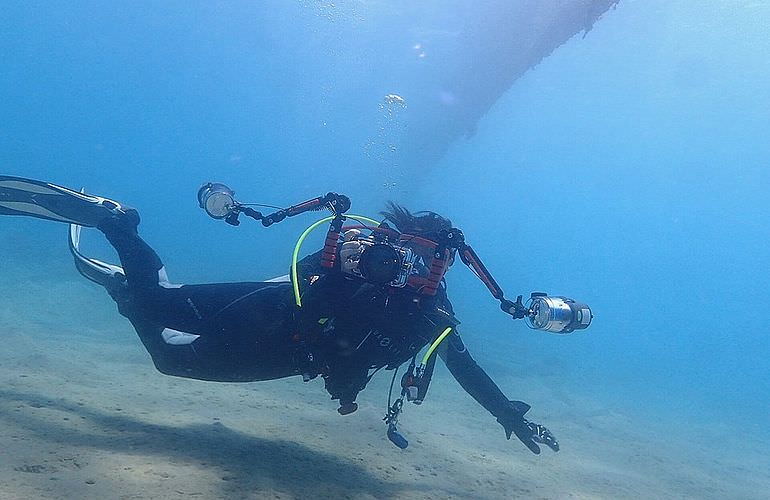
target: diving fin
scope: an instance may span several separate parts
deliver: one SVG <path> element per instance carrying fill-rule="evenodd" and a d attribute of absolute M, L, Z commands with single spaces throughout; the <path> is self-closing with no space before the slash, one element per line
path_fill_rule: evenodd
<path fill-rule="evenodd" d="M 112 291 L 116 288 L 125 285 L 126 282 L 125 273 L 122 267 L 115 265 L 103 262 L 99 260 L 87 257 L 81 253 L 79 246 L 82 226 L 74 224 L 70 224 L 69 229 L 69 249 L 74 259 L 75 265 L 79 273 L 86 278 Z"/>
<path fill-rule="evenodd" d="M 12 215 L 29 216 L 87 227 L 97 227 L 100 222 L 106 218 L 124 213 L 130 209 L 117 202 L 101 197 L 82 193 L 57 185 L 40 181 L 10 176 L 0 176 L 0 215 Z"/>

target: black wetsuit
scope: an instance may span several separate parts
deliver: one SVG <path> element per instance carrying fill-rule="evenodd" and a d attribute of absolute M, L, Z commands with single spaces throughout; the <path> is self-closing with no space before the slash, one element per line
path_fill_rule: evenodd
<path fill-rule="evenodd" d="M 321 272 L 319 254 L 313 254 L 299 263 L 303 308 L 295 306 L 292 284 L 288 282 L 263 282 L 190 285 L 172 285 L 164 280 L 165 272 L 159 256 L 137 235 L 135 222 L 111 218 L 99 227 L 117 251 L 126 274 L 126 283 L 113 287 L 111 293 L 123 315 L 131 321 L 158 370 L 169 375 L 213 381 L 242 382 L 275 379 L 294 375 L 323 376 L 332 398 L 344 403 L 352 402 L 376 369 L 392 369 L 411 359 L 447 327 L 457 325 L 443 285 L 435 297 L 428 298 L 403 290 L 384 289 L 347 277 L 338 270 Z M 465 390 L 495 416 L 506 415 L 510 407 L 508 399 L 471 357 L 455 330 L 439 351 L 449 370 Z"/>

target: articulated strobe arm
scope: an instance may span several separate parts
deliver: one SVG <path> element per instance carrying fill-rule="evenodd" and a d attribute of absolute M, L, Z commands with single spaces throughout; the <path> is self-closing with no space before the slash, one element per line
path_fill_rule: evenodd
<path fill-rule="evenodd" d="M 250 206 L 256 204 L 242 203 L 235 199 L 235 192 L 223 184 L 219 183 L 206 183 L 198 190 L 198 199 L 200 207 L 204 209 L 211 218 L 225 220 L 228 224 L 236 226 L 240 223 L 238 218 L 241 213 L 262 223 L 266 227 L 290 217 L 311 211 L 327 209 L 335 215 L 341 215 L 351 207 L 350 199 L 346 196 L 335 193 L 328 193 L 323 196 L 311 199 L 290 207 L 280 209 L 268 215 L 264 215 Z"/>
<path fill-rule="evenodd" d="M 515 319 L 522 319 L 526 317 L 529 311 L 527 307 L 522 303 L 522 295 L 518 296 L 515 302 L 509 300 L 504 297 L 504 292 L 483 263 L 473 248 L 463 242 L 462 246 L 458 249 L 460 254 L 461 259 L 487 287 L 493 296 L 500 301 L 501 310 L 511 315 Z"/>
<path fill-rule="evenodd" d="M 506 299 L 503 290 L 491 274 L 473 248 L 465 242 L 465 238 L 463 232 L 455 227 L 447 231 L 443 231 L 439 237 L 441 244 L 444 248 L 449 248 L 457 250 L 463 263 L 470 268 L 473 272 L 485 285 L 489 290 L 493 297 L 500 301 L 501 309 L 505 312 L 509 314 L 515 319 L 522 319 L 526 317 L 530 310 L 522 303 L 522 296 L 518 296 L 515 302 Z"/>
<path fill-rule="evenodd" d="M 292 217 L 306 212 L 327 209 L 335 215 L 340 215 L 350 209 L 351 201 L 347 196 L 329 192 L 324 196 L 311 199 L 262 217 L 262 224 L 266 227 L 283 220 L 287 217 Z"/>

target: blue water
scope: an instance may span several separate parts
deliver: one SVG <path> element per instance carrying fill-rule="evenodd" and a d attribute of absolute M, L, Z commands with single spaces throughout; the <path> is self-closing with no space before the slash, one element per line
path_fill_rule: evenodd
<path fill-rule="evenodd" d="M 174 279 L 189 282 L 257 279 L 284 273 L 293 239 L 313 219 L 291 220 L 269 229 L 245 222 L 237 229 L 214 223 L 195 207 L 195 191 L 210 179 L 230 184 L 242 199 L 285 205 L 331 191 L 350 194 L 356 213 L 376 214 L 388 199 L 447 215 L 464 233 L 510 296 L 541 290 L 585 300 L 597 315 L 591 329 L 564 338 L 533 332 L 506 317 L 472 274 L 456 265 L 449 276 L 449 289 L 470 348 L 492 375 L 505 376 L 506 365 L 541 369 L 577 398 L 589 397 L 674 428 L 685 423 L 742 423 L 748 431 L 762 433 L 770 408 L 770 343 L 764 299 L 768 291 L 770 114 L 770 3 L 742 1 L 622 1 L 583 38 L 575 37 L 509 88 L 465 137 L 453 141 L 439 161 L 415 161 L 408 154 L 410 112 L 421 107 L 408 92 L 423 75 L 412 71 L 420 58 L 433 65 L 422 71 L 442 71 L 430 60 L 473 9 L 459 2 L 294 2 L 275 0 L 260 2 L 180 2 L 107 4 L 103 2 L 9 2 L 0 20 L 0 172 L 48 180 L 122 200 L 142 211 L 143 233 L 163 257 Z M 477 55 L 469 50 L 441 60 L 458 66 Z M 510 397 L 537 401 L 539 395 L 506 387 Z M 386 94 L 402 95 L 407 106 L 388 105 Z M 40 241 L 60 241 L 40 226 Z M 416 20 L 430 20 L 423 31 L 415 30 Z"/>
<path fill-rule="evenodd" d="M 770 202 L 767 197 L 770 144 L 767 122 L 770 99 L 767 27 L 758 20 L 768 13 L 767 3 L 709 2 L 708 6 L 682 2 L 628 2 L 606 17 L 586 39 L 568 44 L 517 83 L 481 124 L 477 138 L 456 148 L 445 161 L 451 180 L 462 186 L 468 200 L 479 200 L 456 217 L 475 239 L 494 235 L 488 245 L 513 249 L 513 255 L 501 251 L 490 265 L 509 288 L 559 290 L 587 299 L 596 307 L 597 321 L 581 339 L 528 338 L 527 349 L 542 357 L 553 351 L 582 382 L 610 397 L 629 398 L 644 411 L 659 412 L 677 409 L 717 419 L 765 420 L 769 408 L 770 343 L 764 326 L 763 307 L 755 302 L 769 290 L 762 274 L 770 261 L 767 238 L 770 233 Z M 439 204 L 443 195 L 435 191 L 428 199 Z M 511 327 L 499 327 L 505 336 Z"/>

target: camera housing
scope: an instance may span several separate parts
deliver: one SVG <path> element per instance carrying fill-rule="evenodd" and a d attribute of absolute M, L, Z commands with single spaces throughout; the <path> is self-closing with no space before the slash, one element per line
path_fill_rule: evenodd
<path fill-rule="evenodd" d="M 353 258 L 357 263 L 351 270 L 354 275 L 372 284 L 389 286 L 399 288 L 405 287 L 414 268 L 416 256 L 410 248 L 394 244 L 383 238 L 374 239 L 370 237 L 356 239 L 361 244 L 359 252 Z"/>

